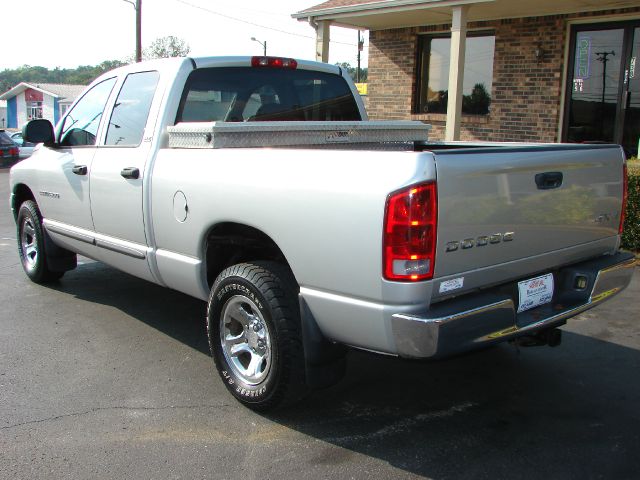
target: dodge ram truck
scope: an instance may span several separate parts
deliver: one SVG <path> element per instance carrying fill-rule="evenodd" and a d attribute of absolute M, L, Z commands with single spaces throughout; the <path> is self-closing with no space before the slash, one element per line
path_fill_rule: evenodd
<path fill-rule="evenodd" d="M 32 156 L 11 168 L 11 206 L 16 222 L 19 255 L 26 275 L 36 283 L 56 281 L 75 267 L 77 253 L 98 260 L 133 275 L 207 301 L 207 335 L 216 369 L 231 394 L 250 409 L 265 410 L 297 401 L 310 389 L 330 385 L 341 377 L 348 347 L 413 359 L 440 358 L 510 340 L 522 345 L 559 344 L 561 326 L 570 318 L 614 296 L 629 284 L 634 265 L 633 255 L 619 250 L 626 198 L 626 165 L 623 151 L 617 145 L 521 144 L 428 142 L 428 126 L 418 122 L 369 122 L 354 84 L 339 66 L 275 57 L 173 58 L 130 65 L 109 72 L 94 81 L 54 127 L 46 120 L 31 121 L 23 129 L 25 139 L 39 144 Z"/>

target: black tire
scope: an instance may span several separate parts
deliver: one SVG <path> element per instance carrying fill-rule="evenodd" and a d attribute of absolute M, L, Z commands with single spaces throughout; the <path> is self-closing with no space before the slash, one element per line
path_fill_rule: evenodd
<path fill-rule="evenodd" d="M 257 411 L 264 411 L 296 402 L 306 394 L 305 367 L 300 325 L 300 315 L 297 297 L 298 288 L 290 272 L 277 263 L 267 262 L 237 264 L 224 270 L 214 282 L 209 299 L 207 313 L 207 332 L 211 351 L 217 370 L 230 393 L 245 406 Z"/>
<path fill-rule="evenodd" d="M 27 276 L 35 283 L 46 283 L 55 281 L 61 278 L 65 272 L 61 271 L 53 271 L 48 268 L 47 258 L 46 254 L 44 233 L 42 223 L 42 218 L 37 205 L 34 201 L 29 200 L 22 203 L 20 206 L 17 219 L 17 237 L 19 254 L 22 266 Z"/>

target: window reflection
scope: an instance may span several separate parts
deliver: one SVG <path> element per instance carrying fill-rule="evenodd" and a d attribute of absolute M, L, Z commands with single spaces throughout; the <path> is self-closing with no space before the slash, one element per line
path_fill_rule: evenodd
<path fill-rule="evenodd" d="M 115 78 L 111 78 L 100 83 L 95 86 L 85 94 L 64 119 L 61 129 L 60 142 L 61 146 L 82 146 L 95 145 L 97 132 L 105 106 L 116 80 Z"/>
<path fill-rule="evenodd" d="M 105 145 L 136 146 L 141 143 L 154 94 L 159 78 L 158 72 L 152 71 L 132 74 L 128 75 L 115 103 L 107 131 Z"/>
<path fill-rule="evenodd" d="M 447 113 L 451 37 L 433 37 L 425 36 L 420 39 L 419 46 L 420 68 L 418 82 L 418 88 L 419 92 L 417 106 L 418 113 Z M 484 115 L 490 112 L 495 42 L 495 35 L 479 35 L 467 36 L 464 72 L 462 113 Z"/>

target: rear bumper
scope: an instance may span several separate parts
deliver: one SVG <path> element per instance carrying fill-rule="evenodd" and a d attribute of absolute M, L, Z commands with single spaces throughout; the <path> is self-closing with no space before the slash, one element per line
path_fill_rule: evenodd
<path fill-rule="evenodd" d="M 436 304 L 422 314 L 394 314 L 390 319 L 398 355 L 408 358 L 423 358 L 442 357 L 505 341 L 537 331 L 561 325 L 569 318 L 579 314 L 609 299 L 627 287 L 632 277 L 636 261 L 631 253 L 621 252 L 615 255 L 607 256 L 565 267 L 554 273 L 555 292 L 551 303 L 518 314 L 513 292 L 515 284 L 501 286 L 489 291 L 462 296 Z M 588 278 L 587 287 L 580 289 L 574 288 L 577 275 Z"/>
<path fill-rule="evenodd" d="M 0 158 L 0 167 L 8 167 L 12 166 L 20 160 L 20 156 L 3 156 L 1 157 Z"/>

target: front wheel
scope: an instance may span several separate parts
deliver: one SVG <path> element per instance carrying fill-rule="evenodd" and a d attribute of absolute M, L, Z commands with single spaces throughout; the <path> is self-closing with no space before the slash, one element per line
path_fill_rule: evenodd
<path fill-rule="evenodd" d="M 41 217 L 37 204 L 33 201 L 29 200 L 22 203 L 19 210 L 17 220 L 17 237 L 19 254 L 24 271 L 29 278 L 36 283 L 45 283 L 57 280 L 63 276 L 64 272 L 53 271 L 49 269 L 46 255 L 44 234 Z"/>
<path fill-rule="evenodd" d="M 303 350 L 300 329 L 300 316 L 296 293 L 297 287 L 290 272 L 277 263 L 263 262 L 239 264 L 228 268 L 219 275 L 212 288 L 208 306 L 207 329 L 210 346 L 217 370 L 230 393 L 244 405 L 255 410 L 264 411 L 299 400 L 306 391 Z"/>

